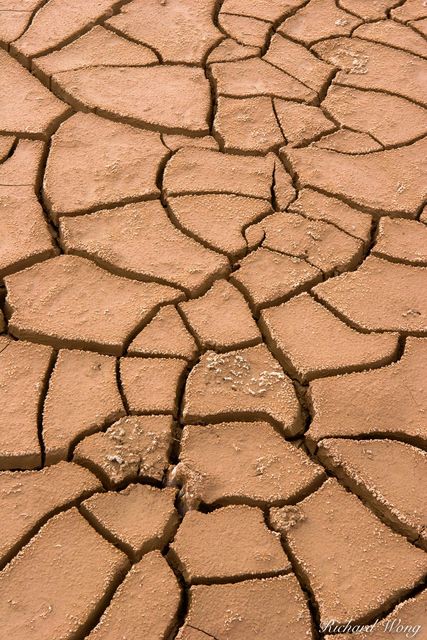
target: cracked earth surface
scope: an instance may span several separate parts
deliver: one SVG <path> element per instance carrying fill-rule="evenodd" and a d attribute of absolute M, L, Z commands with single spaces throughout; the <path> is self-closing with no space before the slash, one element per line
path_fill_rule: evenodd
<path fill-rule="evenodd" d="M 417 0 L 0 0 L 0 515 L 0 614 L 2 639 L 31 640 L 351 640 L 358 625 L 366 625 L 361 640 L 427 636 L 427 394 L 427 173 L 427 2 Z"/>

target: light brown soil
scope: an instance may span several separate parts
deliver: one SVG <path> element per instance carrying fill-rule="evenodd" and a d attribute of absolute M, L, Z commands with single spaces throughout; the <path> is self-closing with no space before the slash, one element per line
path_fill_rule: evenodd
<path fill-rule="evenodd" d="M 427 95 L 427 6 L 422 0 L 0 0 L 0 529 L 0 637 L 9 640 L 350 640 L 427 639 L 427 514 L 425 504 L 427 477 L 427 177 L 426 173 Z"/>

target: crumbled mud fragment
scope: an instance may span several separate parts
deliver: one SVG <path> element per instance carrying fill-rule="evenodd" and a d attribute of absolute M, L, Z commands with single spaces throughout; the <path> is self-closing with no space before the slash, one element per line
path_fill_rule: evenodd
<path fill-rule="evenodd" d="M 172 419 L 168 416 L 131 416 L 120 419 L 105 431 L 91 435 L 78 444 L 75 450 L 73 460 L 89 468 L 101 478 L 107 487 L 114 488 L 124 483 L 140 478 L 161 482 L 168 464 L 168 457 L 172 442 Z"/>
<path fill-rule="evenodd" d="M 251 417 L 266 419 L 278 425 L 285 435 L 295 435 L 300 432 L 302 425 L 301 412 L 291 380 L 285 374 L 263 344 L 253 347 L 221 354 L 209 351 L 201 357 L 200 362 L 192 370 L 187 380 L 184 397 L 183 414 L 184 421 L 191 423 L 228 420 Z"/>

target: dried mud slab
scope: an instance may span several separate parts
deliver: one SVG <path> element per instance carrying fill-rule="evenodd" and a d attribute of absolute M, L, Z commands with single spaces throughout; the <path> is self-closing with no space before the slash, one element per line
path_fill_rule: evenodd
<path fill-rule="evenodd" d="M 269 200 L 271 196 L 271 189 L 274 161 L 273 156 L 269 156 L 257 158 L 223 153 L 207 149 L 191 148 L 185 148 L 178 151 L 167 163 L 164 175 L 163 187 L 167 196 L 176 195 L 184 195 L 190 193 L 226 193 Z"/>
<path fill-rule="evenodd" d="M 241 60 L 254 57 L 259 56 L 261 50 L 257 47 L 243 45 L 230 38 L 225 38 L 210 52 L 206 60 L 207 65 L 217 62 L 223 62 Z"/>
<path fill-rule="evenodd" d="M 248 241 L 257 236 L 262 238 L 262 247 L 291 256 L 303 259 L 327 275 L 344 271 L 356 266 L 362 257 L 363 245 L 361 241 L 343 232 L 334 226 L 324 221 L 308 219 L 296 213 L 284 212 L 277 212 L 248 228 L 246 234 Z"/>
<path fill-rule="evenodd" d="M 263 59 L 293 77 L 312 90 L 316 94 L 320 93 L 327 85 L 332 75 L 333 67 L 319 59 L 303 46 L 293 41 L 283 37 L 279 34 L 275 33 L 272 38 Z M 284 99 L 292 99 L 292 97 L 285 95 Z"/>
<path fill-rule="evenodd" d="M 280 544 L 279 536 L 266 527 L 263 513 L 260 509 L 243 505 L 231 505 L 206 514 L 196 511 L 190 511 L 186 514 L 170 547 L 169 558 L 181 572 L 186 582 L 194 584 L 201 583 L 228 582 L 255 576 L 267 577 L 290 570 L 290 564 Z"/>
<path fill-rule="evenodd" d="M 32 187 L 26 186 L 0 186 L 0 278 L 53 256 L 57 253 L 52 236 L 46 223 L 43 212 Z"/>
<path fill-rule="evenodd" d="M 166 469 L 168 465 L 168 456 L 172 442 L 172 418 L 168 416 L 129 416 L 119 420 L 104 432 L 97 433 L 87 437 L 77 445 L 74 454 L 74 460 L 87 467 L 102 478 L 103 483 L 109 488 L 116 488 L 126 482 L 133 481 L 140 479 L 147 480 L 162 481 Z"/>
<path fill-rule="evenodd" d="M 322 220 L 330 223 L 336 226 L 350 235 L 360 239 L 367 245 L 370 240 L 371 233 L 372 217 L 368 214 L 354 209 L 347 204 L 340 200 L 310 189 L 301 189 L 298 194 L 297 198 L 289 205 L 289 210 L 294 211 L 311 219 Z"/>
<path fill-rule="evenodd" d="M 71 505 L 77 501 L 86 498 L 92 493 L 101 489 L 101 485 L 98 479 L 86 469 L 72 463 L 60 462 L 59 464 L 39 471 L 7 472 L 0 473 L 0 512 L 2 520 L 2 530 L 0 536 L 0 565 L 2 566 L 16 554 L 22 544 L 27 542 L 41 524 L 56 512 Z"/>
<path fill-rule="evenodd" d="M 265 579 L 248 580 L 235 584 L 193 586 L 190 590 L 190 606 L 187 618 L 176 640 L 207 640 L 207 638 L 241 638 L 247 640 L 270 640 L 275 637 L 280 638 L 285 628 L 289 638 L 298 638 L 313 639 L 311 619 L 305 596 L 293 574 Z"/>
<path fill-rule="evenodd" d="M 114 0 L 74 0 L 71 5 L 65 0 L 50 0 L 42 4 L 23 35 L 12 44 L 12 51 L 24 62 L 28 58 L 41 54 L 69 41 L 79 34 L 86 26 L 108 16 L 115 4 Z"/>
<path fill-rule="evenodd" d="M 359 640 L 389 640 L 391 634 L 401 633 L 408 634 L 423 640 L 422 624 L 424 619 L 427 608 L 427 589 L 412 597 L 397 605 L 390 614 L 376 623 L 364 632 L 358 633 Z M 335 634 L 332 636 L 325 636 L 325 640 L 354 640 L 353 634 Z"/>
<path fill-rule="evenodd" d="M 48 343 L 56 347 L 91 348 L 107 354 L 120 355 L 131 332 L 161 304 L 178 301 L 183 296 L 177 290 L 160 284 L 140 282 L 110 274 L 86 259 L 75 256 L 59 256 L 7 277 L 5 280 L 8 292 L 7 305 L 11 317 L 9 325 L 12 335 Z"/>
<path fill-rule="evenodd" d="M 285 369 L 302 382 L 318 377 L 330 376 L 338 373 L 361 370 L 388 364 L 397 354 L 398 334 L 364 334 L 356 331 L 347 325 L 316 301 L 306 292 L 284 304 L 261 312 L 261 326 L 269 348 Z"/>
<path fill-rule="evenodd" d="M 252 316 L 244 297 L 233 285 L 224 280 L 219 280 L 202 296 L 196 299 L 180 303 L 179 307 L 184 315 L 189 326 L 203 348 L 210 348 L 218 351 L 255 345 L 261 341 L 261 336 L 255 321 Z"/>
<path fill-rule="evenodd" d="M 407 143 L 421 136 L 427 132 L 427 113 L 424 108 L 402 97 L 385 93 L 332 84 L 322 104 L 323 109 L 344 126 L 371 134 L 377 140 L 384 145 L 389 146 Z"/>
<path fill-rule="evenodd" d="M 232 273 L 230 280 L 243 291 L 249 299 L 255 310 L 281 302 L 309 287 L 314 285 L 322 279 L 322 272 L 317 268 L 309 264 L 303 259 L 261 248 L 251 253 L 240 262 L 238 270 Z"/>
<path fill-rule="evenodd" d="M 229 262 L 226 258 L 211 251 L 185 235 L 172 224 L 159 201 L 130 204 L 109 210 L 102 210 L 88 215 L 61 218 L 59 225 L 61 243 L 67 253 L 72 253 L 92 259 L 99 264 L 118 274 L 137 279 L 150 279 L 182 288 L 192 295 L 198 294 L 212 279 L 226 274 Z"/>
<path fill-rule="evenodd" d="M 204 426 L 194 425 L 185 427 L 182 436 L 179 463 L 172 473 L 173 481 L 183 486 L 182 499 L 188 508 L 197 508 L 201 502 L 208 505 L 223 506 L 233 503 L 248 503 L 254 506 L 261 506 L 292 502 L 302 497 L 318 486 L 324 476 L 323 470 L 312 462 L 302 450 L 287 442 L 267 423 L 262 422 L 240 423 L 235 422 Z"/>
<path fill-rule="evenodd" d="M 202 70 L 192 65 L 160 65 L 140 67 L 95 67 L 62 72 L 53 76 L 51 80 L 52 86 L 56 93 L 75 108 L 85 110 L 90 109 L 114 119 L 173 133 L 193 132 L 200 134 L 209 132 L 210 92 L 209 83 Z"/>
<path fill-rule="evenodd" d="M 0 96 L 0 128 L 2 132 L 23 134 L 29 137 L 46 138 L 54 128 L 70 111 L 69 107 L 65 105 L 53 95 L 36 79 L 5 51 L 0 48 L 0 85 L 4 88 Z"/>
<path fill-rule="evenodd" d="M 427 194 L 425 170 L 423 160 L 427 151 L 427 140 L 423 139 L 410 145 L 400 148 L 359 155 L 349 155 L 313 147 L 302 149 L 282 149 L 282 153 L 289 159 L 303 187 L 310 187 L 324 191 L 330 195 L 340 197 L 358 206 L 365 207 L 378 213 L 392 214 L 408 217 L 415 217 Z"/>
<path fill-rule="evenodd" d="M 167 205 L 179 227 L 204 244 L 233 258 L 243 255 L 248 249 L 247 242 L 244 236 L 244 229 L 250 224 L 255 222 L 271 211 L 270 204 L 265 200 L 229 194 L 218 194 L 212 193 L 207 195 L 191 195 L 168 198 Z M 238 179 L 239 172 L 235 178 Z"/>
<path fill-rule="evenodd" d="M 334 79 L 334 83 L 346 86 L 379 91 L 400 96 L 423 106 L 427 106 L 427 91 L 420 79 L 425 71 L 425 60 L 408 52 L 380 44 L 356 38 L 335 38 L 316 44 L 313 49 L 320 58 L 332 64 L 340 69 Z M 401 82 L 404 77 L 406 82 Z"/>
<path fill-rule="evenodd" d="M 221 12 L 243 16 L 251 17 L 270 22 L 276 22 L 280 17 L 284 17 L 288 14 L 292 13 L 304 4 L 304 0 L 253 0 L 249 3 L 245 0 L 224 0 L 221 8 Z"/>
<path fill-rule="evenodd" d="M 45 448 L 46 464 L 53 464 L 68 457 L 74 445 L 85 436 L 95 432 L 126 414 L 116 381 L 116 360 L 111 357 L 89 352 L 74 350 L 60 350 L 51 376 L 43 410 L 43 439 Z"/>
<path fill-rule="evenodd" d="M 373 507 L 383 520 L 411 540 L 427 549 L 427 507 L 423 489 L 427 482 L 427 453 L 408 444 L 386 439 L 382 440 L 358 441 L 350 439 L 325 439 L 319 443 L 317 454 L 320 461 L 330 470 L 354 493 Z"/>
<path fill-rule="evenodd" d="M 264 60 L 254 57 L 249 59 L 211 64 L 211 70 L 218 95 L 248 98 L 254 96 L 268 96 L 311 103 L 316 97 L 316 92 L 292 76 Z"/>
<path fill-rule="evenodd" d="M 46 222 L 43 211 L 36 194 L 39 187 L 39 171 L 42 164 L 45 149 L 43 143 L 35 140 L 19 140 L 11 136 L 1 136 L 0 141 L 0 153 L 6 154 L 0 166 L 0 278 L 29 266 L 37 262 L 53 256 L 57 253 L 52 235 Z"/>
<path fill-rule="evenodd" d="M 155 549 L 163 549 L 173 535 L 178 525 L 178 515 L 174 506 L 176 491 L 171 488 L 160 489 L 147 485 L 134 484 L 127 487 L 122 491 L 118 493 L 109 492 L 95 495 L 83 502 L 80 508 L 85 517 L 93 524 L 94 528 L 102 533 L 107 539 L 111 539 L 120 548 L 130 556 L 133 562 L 140 560 L 141 556 Z"/>
<path fill-rule="evenodd" d="M 345 129 L 341 129 L 331 134 L 323 137 L 319 140 L 314 142 L 312 146 L 319 148 L 331 150 L 341 153 L 352 155 L 356 155 L 369 153 L 383 149 L 382 145 L 373 139 L 369 134 L 362 132 L 357 132 Z"/>
<path fill-rule="evenodd" d="M 427 442 L 426 399 L 422 383 L 427 357 L 427 339 L 408 338 L 403 356 L 398 362 L 378 370 L 355 373 L 318 380 L 310 383 L 310 394 L 314 417 L 306 436 L 308 444 L 313 448 L 318 441 L 326 437 L 355 437 L 374 434 L 385 437 L 398 437 L 423 447 Z"/>
<path fill-rule="evenodd" d="M 425 5 L 417 0 L 407 0 L 404 4 L 393 9 L 390 13 L 391 17 L 399 21 L 404 22 L 411 20 L 419 20 L 427 17 L 427 13 Z"/>
<path fill-rule="evenodd" d="M 129 566 L 127 557 L 95 532 L 75 508 L 51 519 L 0 574 L 0 616 L 4 633 L 15 640 L 58 638 L 69 640 L 85 635 L 97 619 L 118 582 L 122 579 Z"/>
<path fill-rule="evenodd" d="M 279 32 L 293 39 L 301 42 L 308 46 L 319 40 L 333 36 L 337 36 L 349 34 L 361 21 L 351 13 L 346 12 L 339 8 L 334 0 L 313 0 L 303 7 L 295 14 L 286 19 L 278 28 Z"/>
<path fill-rule="evenodd" d="M 274 508 L 269 512 L 273 528 L 282 533 L 286 546 L 296 562 L 298 573 L 313 594 L 319 610 L 321 625 L 333 619 L 338 624 L 344 624 L 350 620 L 354 623 L 364 622 L 374 619 L 421 582 L 427 568 L 427 562 L 424 552 L 414 547 L 401 536 L 393 532 L 354 496 L 341 487 L 335 479 L 330 479 L 317 491 L 296 506 Z"/>
<path fill-rule="evenodd" d="M 17 39 L 25 30 L 31 18 L 31 11 L 8 9 L 9 3 L 6 7 L 1 9 L 0 38 L 1 46 L 6 49 L 10 43 Z"/>
<path fill-rule="evenodd" d="M 335 130 L 337 126 L 330 119 L 326 117 L 323 111 L 318 107 L 276 99 L 274 103 L 279 123 L 289 146 L 294 146 L 305 145 L 322 135 Z"/>
<path fill-rule="evenodd" d="M 385 18 L 388 10 L 394 7 L 400 0 L 339 0 L 339 5 L 345 10 L 349 11 L 365 20 L 372 20 Z"/>
<path fill-rule="evenodd" d="M 281 130 L 274 113 L 271 97 L 262 96 L 247 98 L 235 98 L 219 96 L 217 103 L 217 107 L 214 124 L 215 130 L 223 143 L 225 151 L 236 151 L 258 153 L 265 153 L 284 142 Z M 269 29 L 269 24 L 261 23 Z"/>
<path fill-rule="evenodd" d="M 422 36 L 415 31 L 408 27 L 392 20 L 383 20 L 379 22 L 360 25 L 353 33 L 354 36 L 360 38 L 402 49 L 419 56 L 423 57 L 427 57 L 427 51 L 425 41 Z"/>
<path fill-rule="evenodd" d="M 0 349 L 0 404 L 2 408 L 0 415 L 0 469 L 32 469 L 41 465 L 42 460 L 38 429 L 40 407 L 45 386 L 53 358 L 53 353 L 50 347 L 23 342 L 9 341 L 5 338 Z"/>
<path fill-rule="evenodd" d="M 178 395 L 183 376 L 187 364 L 183 359 L 161 358 L 148 358 L 129 357 L 120 359 L 120 376 L 124 394 L 128 404 L 130 412 L 147 414 L 166 413 L 176 414 L 178 408 L 177 403 Z"/>
<path fill-rule="evenodd" d="M 423 335 L 427 330 L 427 300 L 424 294 L 427 287 L 427 268 L 394 263 L 370 255 L 356 271 L 343 274 L 326 282 L 321 283 L 314 288 L 315 295 L 323 302 L 340 314 L 350 323 L 356 327 L 366 331 L 398 331 Z"/>
<path fill-rule="evenodd" d="M 379 223 L 377 239 L 371 252 L 376 256 L 394 261 L 407 263 L 422 266 L 427 266 L 427 229 L 425 225 L 416 221 L 397 219 L 382 218 Z"/>
<path fill-rule="evenodd" d="M 43 56 L 33 59 L 32 68 L 37 76 L 45 83 L 49 85 L 52 75 L 63 72 L 83 68 L 103 66 L 144 66 L 157 63 L 158 59 L 154 52 L 149 48 L 127 40 L 101 26 L 97 25 L 74 41 L 60 49 Z"/>
<path fill-rule="evenodd" d="M 216 5 L 214 0 L 208 0 L 202 3 L 192 0 L 169 0 L 164 3 L 153 0 L 134 0 L 121 8 L 121 12 L 107 21 L 112 27 L 127 36 L 132 40 L 146 44 L 159 54 L 163 62 L 187 63 L 201 65 L 207 53 L 224 35 L 213 24 L 213 17 Z"/>
<path fill-rule="evenodd" d="M 87 637 L 90 640 L 116 640 L 120 637 L 127 638 L 149 638 L 155 640 L 162 640 L 169 637 L 176 625 L 181 592 L 177 579 L 165 560 L 159 552 L 153 551 L 132 567 L 124 580 L 117 590 L 99 622 Z"/>
<path fill-rule="evenodd" d="M 222 354 L 209 351 L 202 356 L 199 363 L 194 367 L 188 376 L 184 394 L 183 417 L 186 423 L 231 421 L 235 419 L 265 419 L 278 426 L 284 435 L 291 436 L 298 434 L 302 427 L 301 410 L 291 380 L 284 374 L 283 370 L 264 345 L 255 346 Z"/>
<path fill-rule="evenodd" d="M 132 199 L 153 197 L 159 194 L 156 179 L 159 166 L 168 153 L 162 142 L 159 134 L 134 128 L 128 125 L 111 122 L 93 114 L 77 113 L 61 125 L 53 137 L 45 173 L 43 191 L 46 204 L 55 220 L 61 215 L 67 215 L 128 201 Z"/>
<path fill-rule="evenodd" d="M 24 139 L 18 139 L 16 147 L 13 152 L 4 162 L 0 164 L 0 186 L 3 191 L 8 187 L 31 187 L 33 192 L 39 190 L 41 178 L 40 170 L 44 157 L 46 148 L 44 143 L 40 141 Z"/>
<path fill-rule="evenodd" d="M 268 22 L 250 17 L 237 15 L 230 15 L 220 10 L 218 17 L 218 23 L 222 31 L 239 43 L 249 46 L 253 46 L 261 48 L 264 44 L 270 30 L 271 26 Z"/>
<path fill-rule="evenodd" d="M 180 315 L 174 306 L 170 305 L 161 308 L 151 322 L 142 329 L 130 344 L 127 351 L 129 355 L 150 356 L 156 356 L 182 358 L 192 361 L 196 356 L 198 351 L 196 342 L 185 326 Z"/>

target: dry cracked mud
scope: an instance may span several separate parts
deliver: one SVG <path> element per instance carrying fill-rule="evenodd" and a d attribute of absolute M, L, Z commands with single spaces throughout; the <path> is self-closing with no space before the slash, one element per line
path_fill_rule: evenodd
<path fill-rule="evenodd" d="M 427 1 L 417 0 L 0 0 L 0 520 L 0 637 L 12 640 L 385 640 L 427 639 L 427 92 Z"/>

